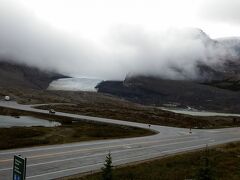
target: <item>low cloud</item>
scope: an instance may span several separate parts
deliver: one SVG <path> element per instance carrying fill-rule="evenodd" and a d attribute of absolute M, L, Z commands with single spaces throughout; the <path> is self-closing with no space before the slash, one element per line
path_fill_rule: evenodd
<path fill-rule="evenodd" d="M 116 32 L 118 35 L 114 42 L 115 42 L 115 47 L 118 51 L 119 57 L 121 57 L 122 65 L 132 74 L 142 74 L 158 76 L 170 79 L 197 79 L 201 78 L 198 70 L 198 65 L 206 65 L 215 68 L 221 68 L 226 60 L 235 60 L 237 56 L 235 49 L 232 48 L 233 44 L 236 45 L 236 42 L 233 43 L 229 41 L 226 45 L 217 41 L 213 40 L 206 34 L 202 30 L 194 28 L 190 29 L 172 29 L 165 32 L 158 33 L 154 33 L 142 31 L 138 31 L 135 29 L 126 29 L 123 31 Z"/>
<path fill-rule="evenodd" d="M 103 46 L 95 45 L 94 43 L 83 38 L 75 38 L 59 32 L 53 28 L 46 25 L 39 20 L 19 4 L 11 0 L 0 0 L 0 55 L 1 59 L 10 59 L 22 63 L 48 70 L 54 70 L 68 75 L 77 76 L 86 76 L 97 77 L 107 79 L 123 79 L 126 74 L 143 74 L 159 76 L 164 78 L 177 79 L 196 79 L 200 77 L 196 66 L 200 63 L 216 67 L 220 67 L 226 59 L 233 59 L 236 55 L 230 46 L 225 46 L 211 39 L 202 31 L 198 29 L 174 29 L 164 32 L 154 32 L 146 31 L 138 27 L 131 27 L 123 26 L 112 32 L 109 36 L 106 41 L 102 42 Z"/>
<path fill-rule="evenodd" d="M 44 23 L 35 17 L 25 8 L 20 4 L 15 1 L 9 0 L 0 0 L 1 5 L 0 8 L 0 53 L 1 59 L 9 59 L 30 65 L 36 66 L 44 69 L 61 71 L 62 72 L 71 74 L 77 73 L 77 70 L 76 66 L 80 66 L 79 71 L 83 69 L 87 66 L 90 59 L 95 59 L 97 56 L 97 51 L 93 44 L 91 44 L 85 40 L 80 38 L 76 39 L 58 31 Z"/>

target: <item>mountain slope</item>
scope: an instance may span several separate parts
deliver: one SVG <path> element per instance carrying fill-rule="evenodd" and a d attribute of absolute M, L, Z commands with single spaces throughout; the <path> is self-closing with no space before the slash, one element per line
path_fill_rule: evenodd
<path fill-rule="evenodd" d="M 139 76 L 134 77 L 128 77 L 123 81 L 105 81 L 101 83 L 97 86 L 98 92 L 111 94 L 131 101 L 147 105 L 162 106 L 165 104 L 179 104 L 179 106 L 184 107 L 190 106 L 197 109 L 222 111 L 229 112 L 240 112 L 240 91 L 234 91 L 226 90 L 211 86 L 202 84 L 192 81 L 168 80 L 163 79 L 155 77 Z"/>
<path fill-rule="evenodd" d="M 209 66 L 203 65 L 198 65 L 199 70 L 202 77 L 202 81 L 197 81 L 199 82 L 203 84 L 204 84 L 220 88 L 235 91 L 239 91 L 240 89 L 240 60 L 237 60 L 233 61 L 227 61 L 220 67 L 222 68 L 213 68 Z"/>
<path fill-rule="evenodd" d="M 19 87 L 23 88 L 40 89 L 46 89 L 50 83 L 54 80 L 61 78 L 65 78 L 66 76 L 52 72 L 43 71 L 38 69 L 39 68 L 31 67 L 22 64 L 18 64 L 11 61 L 0 61 L 0 87 L 10 88 L 11 87 L 15 87 L 13 88 Z"/>
<path fill-rule="evenodd" d="M 192 59 L 195 63 L 193 67 L 187 69 L 183 68 L 189 64 L 177 64 L 179 63 L 171 64 L 170 73 L 177 75 L 173 77 L 153 72 L 141 73 L 136 74 L 130 72 L 131 75 L 126 77 L 124 81 L 107 81 L 100 83 L 97 87 L 99 92 L 108 93 L 114 95 L 136 102 L 144 104 L 160 106 L 167 104 L 178 104 L 183 107 L 190 106 L 198 109 L 211 110 L 215 110 L 239 113 L 240 109 L 240 38 L 229 38 L 213 40 L 200 30 L 198 30 L 193 34 L 193 38 L 197 39 L 204 44 L 204 46 L 212 48 L 219 47 L 215 50 L 219 53 L 227 51 L 226 56 L 211 56 L 196 60 Z M 165 71 L 165 66 L 159 66 L 159 72 Z"/>

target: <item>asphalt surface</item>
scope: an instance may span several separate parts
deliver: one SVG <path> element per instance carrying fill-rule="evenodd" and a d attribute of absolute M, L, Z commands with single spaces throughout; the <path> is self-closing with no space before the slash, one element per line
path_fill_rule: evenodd
<path fill-rule="evenodd" d="M 240 140 L 240 128 L 215 129 L 213 130 L 192 130 L 192 133 L 189 133 L 189 129 L 167 127 L 155 125 L 151 125 L 150 129 L 151 129 L 159 133 L 151 136 L 113 140 L 105 140 L 66 144 L 17 149 L 0 151 L 0 180 L 5 180 L 12 179 L 12 170 L 13 156 L 20 153 L 23 157 L 27 157 L 27 179 L 32 180 L 39 180 L 52 179 L 90 171 L 98 170 L 102 167 L 106 155 L 110 150 L 113 160 L 113 165 L 120 165 L 173 154 L 181 152 L 203 148 L 207 145 L 211 146 Z M 85 116 L 56 112 L 57 115 L 59 115 L 81 119 L 125 125 L 145 128 L 149 128 L 148 124 L 137 123 L 103 118 Z M 27 105 L 20 105 L 13 102 L 0 101 L 0 106 L 37 112 L 48 113 L 47 111 L 43 110 L 35 109 Z"/>

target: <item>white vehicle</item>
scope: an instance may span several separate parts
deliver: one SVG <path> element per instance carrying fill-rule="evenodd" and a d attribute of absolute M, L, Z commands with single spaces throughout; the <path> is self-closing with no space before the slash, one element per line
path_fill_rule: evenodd
<path fill-rule="evenodd" d="M 10 101 L 10 96 L 6 96 L 4 97 L 5 101 Z"/>

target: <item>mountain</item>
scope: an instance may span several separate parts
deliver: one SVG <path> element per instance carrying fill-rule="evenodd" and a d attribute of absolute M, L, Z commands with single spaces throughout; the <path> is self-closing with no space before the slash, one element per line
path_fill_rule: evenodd
<path fill-rule="evenodd" d="M 218 42 L 224 45 L 224 46 L 235 50 L 236 53 L 237 51 L 237 55 L 240 56 L 240 38 L 238 37 L 232 37 L 230 38 L 221 38 L 217 39 Z"/>
<path fill-rule="evenodd" d="M 173 80 L 168 80 L 155 77 L 141 76 L 137 76 L 133 77 L 128 77 L 123 81 L 104 81 L 97 86 L 98 92 L 105 93 L 113 95 L 138 103 L 146 105 L 161 106 L 168 104 L 172 104 L 177 105 L 180 107 L 185 107 L 189 106 L 201 110 L 209 110 L 231 112 L 235 112 L 235 113 L 240 111 L 240 92 L 227 90 L 203 84 L 198 83 L 193 81 Z"/>
<path fill-rule="evenodd" d="M 12 87 L 13 88 L 19 87 L 23 88 L 40 89 L 47 89 L 47 88 L 52 81 L 60 78 L 64 78 L 68 77 L 54 72 L 44 71 L 41 70 L 35 67 L 31 67 L 23 64 L 16 63 L 13 61 L 0 60 L 0 87 L 4 87 L 8 88 Z"/>
<path fill-rule="evenodd" d="M 197 109 L 219 111 L 232 112 L 239 113 L 240 109 L 240 39 L 236 38 L 216 40 L 212 40 L 201 31 L 196 31 L 193 37 L 204 39 L 205 46 L 212 45 L 221 46 L 233 52 L 234 56 L 225 57 L 228 59 L 220 59 L 214 64 L 209 64 L 204 61 L 199 60 L 196 64 L 195 70 L 198 78 L 192 78 L 184 75 L 185 72 L 178 68 L 173 69 L 182 77 L 186 78 L 179 80 L 168 79 L 165 77 L 141 74 L 126 76 L 125 80 L 121 81 L 106 81 L 102 82 L 97 86 L 98 92 L 111 94 L 131 101 L 147 105 L 162 106 L 166 104 L 175 105 L 182 107 L 190 106 Z"/>
<path fill-rule="evenodd" d="M 233 62 L 229 61 L 227 61 L 220 70 L 214 69 L 210 67 L 206 66 L 199 66 L 199 68 L 201 72 L 203 77 L 205 77 L 203 81 L 202 80 L 202 84 L 204 84 L 217 87 L 222 89 L 226 89 L 234 91 L 240 91 L 240 61 Z"/>

